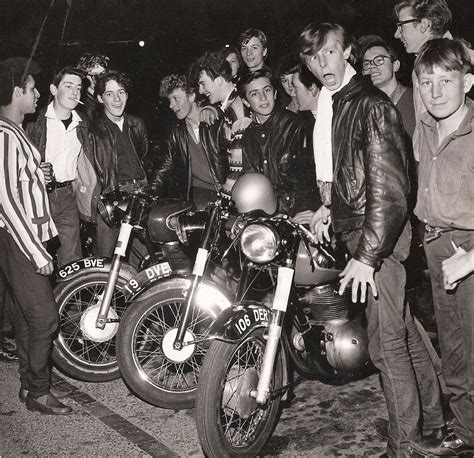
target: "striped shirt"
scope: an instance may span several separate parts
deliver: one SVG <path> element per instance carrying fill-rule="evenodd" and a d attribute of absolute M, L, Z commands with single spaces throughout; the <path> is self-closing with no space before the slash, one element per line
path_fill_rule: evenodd
<path fill-rule="evenodd" d="M 42 243 L 57 235 L 57 230 L 51 218 L 43 172 L 40 168 L 40 153 L 27 138 L 23 129 L 8 119 L 0 116 L 0 226 L 6 229 L 13 238 L 15 242 L 31 263 L 38 269 L 47 265 L 52 259 L 44 247 Z"/>

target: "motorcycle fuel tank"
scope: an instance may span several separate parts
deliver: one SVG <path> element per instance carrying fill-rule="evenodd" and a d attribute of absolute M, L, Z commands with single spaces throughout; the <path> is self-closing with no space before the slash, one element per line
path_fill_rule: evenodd
<path fill-rule="evenodd" d="M 296 261 L 294 278 L 296 286 L 314 286 L 327 283 L 337 279 L 341 270 L 332 268 L 328 268 L 331 264 L 327 258 L 319 251 L 317 247 L 310 246 L 310 253 L 307 251 L 304 243 L 300 242 Z M 313 263 L 310 262 L 312 258 Z"/>
<path fill-rule="evenodd" d="M 160 199 L 155 203 L 150 211 L 148 221 L 148 228 L 150 239 L 154 242 L 162 243 L 166 242 L 179 241 L 175 230 L 175 225 L 177 220 L 177 216 L 182 213 L 190 210 L 194 207 L 191 202 L 178 199 L 167 198 L 165 199 Z"/>

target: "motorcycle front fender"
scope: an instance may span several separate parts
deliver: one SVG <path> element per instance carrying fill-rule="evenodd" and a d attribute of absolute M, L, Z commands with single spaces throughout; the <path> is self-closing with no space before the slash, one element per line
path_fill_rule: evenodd
<path fill-rule="evenodd" d="M 231 308 L 233 301 L 232 295 L 220 285 L 204 277 L 203 277 L 197 291 L 194 301 L 195 306 L 205 310 L 215 319 L 222 311 Z M 172 274 L 158 279 L 154 282 L 149 284 L 138 294 L 127 300 L 137 302 L 159 294 L 165 290 L 181 290 L 183 297 L 185 297 L 192 284 L 194 277 L 190 272 L 183 274 Z"/>
<path fill-rule="evenodd" d="M 243 339 L 256 328 L 268 327 L 272 311 L 267 307 L 259 302 L 245 301 L 221 312 L 211 326 L 208 336 L 210 340 L 220 340 L 232 343 L 235 343 Z"/>
<path fill-rule="evenodd" d="M 112 259 L 104 257 L 90 257 L 77 260 L 62 266 L 57 273 L 55 277 L 56 282 L 59 283 L 72 280 L 72 279 L 85 274 L 104 272 L 108 273 L 111 269 Z M 120 269 L 120 276 L 128 280 L 132 278 L 137 274 L 137 270 L 129 264 L 122 261 Z"/>

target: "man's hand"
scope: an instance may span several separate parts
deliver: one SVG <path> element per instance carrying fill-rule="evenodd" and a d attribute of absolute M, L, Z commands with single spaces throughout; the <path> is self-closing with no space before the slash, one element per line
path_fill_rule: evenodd
<path fill-rule="evenodd" d="M 209 126 L 213 125 L 215 121 L 219 118 L 219 113 L 217 109 L 211 106 L 205 106 L 201 108 L 199 116 L 199 122 L 203 122 Z"/>
<path fill-rule="evenodd" d="M 330 209 L 323 205 L 314 213 L 309 224 L 311 232 L 315 235 L 317 239 L 320 244 L 324 244 L 326 239 L 326 241 L 330 242 L 331 238 L 329 234 L 329 230 L 331 221 Z"/>
<path fill-rule="evenodd" d="M 310 210 L 307 210 L 297 213 L 292 219 L 293 222 L 299 224 L 310 224 L 312 220 L 312 216 L 316 213 Z"/>
<path fill-rule="evenodd" d="M 238 119 L 232 124 L 231 133 L 233 136 L 237 133 L 243 132 L 251 123 L 252 119 L 248 117 L 245 117 Z"/>
<path fill-rule="evenodd" d="M 40 165 L 41 170 L 43 171 L 44 177 L 46 182 L 50 182 L 53 178 L 54 175 L 53 170 L 52 164 L 47 162 L 42 162 Z"/>
<path fill-rule="evenodd" d="M 52 274 L 53 272 L 53 263 L 51 260 L 48 264 L 36 270 L 37 273 L 44 276 L 48 276 Z"/>
<path fill-rule="evenodd" d="M 454 290 L 460 280 L 474 271 L 474 249 L 467 252 L 461 247 L 458 247 L 452 242 L 455 252 L 451 257 L 442 262 L 442 267 L 444 288 L 447 290 Z"/>
<path fill-rule="evenodd" d="M 352 280 L 352 302 L 357 302 L 359 286 L 360 286 L 360 301 L 365 302 L 366 298 L 367 284 L 371 287 L 373 296 L 377 297 L 377 291 L 374 279 L 374 268 L 353 258 L 348 263 L 343 271 L 339 276 L 342 277 L 339 290 L 339 294 L 342 295 L 348 283 Z"/>

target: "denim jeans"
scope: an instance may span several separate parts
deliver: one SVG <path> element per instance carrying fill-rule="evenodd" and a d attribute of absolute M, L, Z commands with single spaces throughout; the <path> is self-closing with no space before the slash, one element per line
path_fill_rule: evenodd
<path fill-rule="evenodd" d="M 405 294 L 406 274 L 402 261 L 406 259 L 409 253 L 411 237 L 411 227 L 407 223 L 391 255 L 384 259 L 379 270 L 375 272 L 374 278 L 379 297 L 374 298 L 369 289 L 366 312 L 368 324 L 369 352 L 373 364 L 380 370 L 383 390 L 387 406 L 389 421 L 387 453 L 390 457 L 406 456 L 409 442 L 420 438 L 421 430 L 439 427 L 444 424 L 441 402 L 441 389 L 435 370 L 406 302 Z M 354 231 L 345 238 L 348 249 L 353 255 L 355 251 L 362 231 Z"/>
<path fill-rule="evenodd" d="M 76 199 L 71 186 L 57 189 L 48 194 L 52 218 L 58 231 L 58 236 L 60 245 L 58 249 L 58 267 L 82 258 L 82 253 L 80 237 L 80 227 L 79 214 L 77 206 Z"/>
<path fill-rule="evenodd" d="M 58 326 L 58 311 L 48 277 L 37 274 L 33 265 L 20 250 L 11 236 L 5 229 L 0 228 L 0 267 L 4 272 L 16 300 L 13 315 L 18 356 L 20 361 L 19 370 L 21 386 L 30 391 L 33 397 L 38 397 L 48 393 L 50 389 L 50 374 L 49 365 L 53 339 Z"/>
<path fill-rule="evenodd" d="M 450 291 L 445 290 L 443 286 L 442 269 L 442 261 L 452 256 L 454 251 L 451 241 L 468 251 L 474 248 L 474 231 L 467 231 L 456 230 L 444 233 L 437 239 L 425 244 L 425 248 L 431 279 L 435 314 L 437 321 L 439 341 L 440 345 L 443 376 L 450 396 L 450 407 L 455 417 L 453 426 L 456 433 L 459 437 L 469 444 L 474 445 L 474 274 L 471 274 L 460 282 L 454 290 Z"/>

